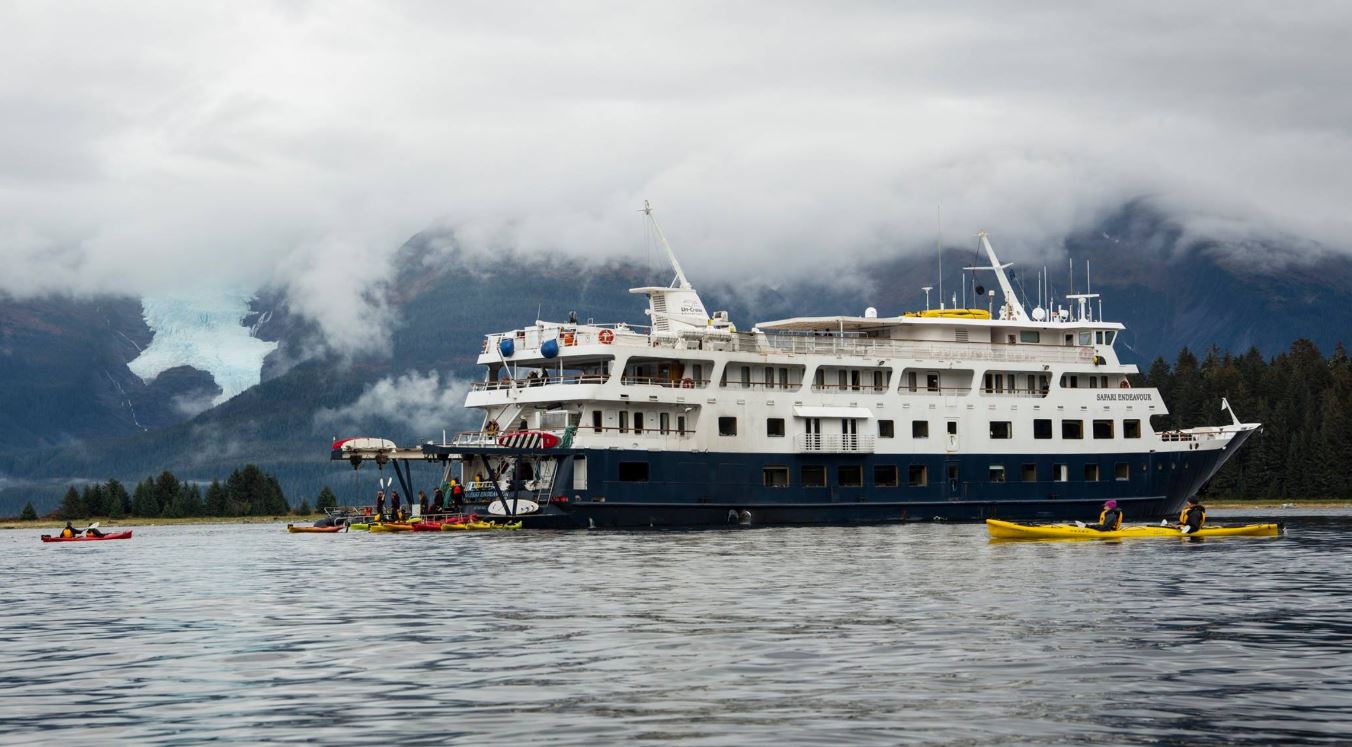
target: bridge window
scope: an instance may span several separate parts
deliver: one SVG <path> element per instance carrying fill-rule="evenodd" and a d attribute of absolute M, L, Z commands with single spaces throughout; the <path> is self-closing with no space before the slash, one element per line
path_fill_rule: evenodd
<path fill-rule="evenodd" d="M 1123 420 L 1123 438 L 1136 439 L 1141 437 L 1141 427 L 1140 420 L 1136 419 Z"/>
<path fill-rule="evenodd" d="M 730 416 L 723 416 L 718 419 L 719 436 L 737 436 L 737 418 Z"/>
<path fill-rule="evenodd" d="M 1040 332 L 1032 330 L 1023 330 L 1019 332 L 1019 341 L 1022 343 L 1040 343 Z"/>
<path fill-rule="evenodd" d="M 649 482 L 649 464 L 646 462 L 620 462 L 618 466 L 618 476 L 620 481 L 627 482 Z"/>
<path fill-rule="evenodd" d="M 826 467 L 822 465 L 804 465 L 801 469 L 802 486 L 811 488 L 814 487 L 826 487 L 827 483 L 826 471 Z"/>
<path fill-rule="evenodd" d="M 842 487 L 862 487 L 863 483 L 863 477 L 862 466 L 858 465 L 843 465 L 838 468 L 838 485 Z"/>
<path fill-rule="evenodd" d="M 1012 429 L 1010 421 L 990 421 L 990 439 L 1010 439 Z"/>
<path fill-rule="evenodd" d="M 927 465 L 910 465 L 908 469 L 908 486 L 913 487 L 922 487 L 927 486 L 928 482 L 927 477 Z"/>
<path fill-rule="evenodd" d="M 765 487 L 778 488 L 785 488 L 789 487 L 789 468 L 785 466 L 767 466 L 763 468 L 763 483 Z"/>
<path fill-rule="evenodd" d="M 877 487 L 896 487 L 898 484 L 898 469 L 896 465 L 876 465 L 874 469 L 874 485 Z"/>

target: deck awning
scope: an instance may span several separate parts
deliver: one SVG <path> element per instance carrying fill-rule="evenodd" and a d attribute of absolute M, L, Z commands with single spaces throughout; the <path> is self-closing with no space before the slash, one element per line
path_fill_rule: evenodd
<path fill-rule="evenodd" d="M 869 409 L 860 407 L 826 407 L 798 406 L 794 408 L 794 417 L 812 418 L 869 419 L 873 417 L 872 413 Z"/>

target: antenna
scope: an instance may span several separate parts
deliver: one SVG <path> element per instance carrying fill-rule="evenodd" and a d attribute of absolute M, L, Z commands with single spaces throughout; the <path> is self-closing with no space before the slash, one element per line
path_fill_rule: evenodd
<path fill-rule="evenodd" d="M 926 300 L 925 305 L 925 310 L 928 311 L 930 310 L 930 292 L 933 288 L 933 286 L 926 286 L 921 288 L 925 293 Z"/>
<path fill-rule="evenodd" d="M 656 220 L 652 215 L 653 211 L 648 200 L 644 200 L 644 208 L 640 211 L 647 215 L 656 233 L 658 239 L 666 254 L 676 274 L 673 285 L 683 289 L 690 289 L 691 287 L 673 251 L 667 241 Z"/>
<path fill-rule="evenodd" d="M 937 229 L 936 248 L 938 255 L 939 274 L 938 289 L 938 293 L 940 301 L 940 308 L 944 308 L 943 293 L 943 287 L 942 283 L 943 279 L 942 246 L 942 205 L 941 202 L 937 205 Z"/>

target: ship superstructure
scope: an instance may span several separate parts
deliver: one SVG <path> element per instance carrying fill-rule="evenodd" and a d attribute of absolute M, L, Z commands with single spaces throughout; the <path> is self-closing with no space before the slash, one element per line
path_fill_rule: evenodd
<path fill-rule="evenodd" d="M 1250 422 L 1163 432 L 1152 429 L 1151 418 L 1169 412 L 1156 389 L 1131 386 L 1136 367 L 1119 361 L 1114 346 L 1123 326 L 1097 317 L 1092 293 L 1068 295 L 1069 306 L 1025 308 L 985 234 L 977 238 L 989 265 L 966 269 L 992 272 L 998 290 L 983 294 L 987 309 L 933 309 L 882 317 L 870 308 L 859 316 L 801 317 L 760 322 L 740 331 L 723 312 L 709 313 L 653 221 L 676 276 L 670 285 L 631 289 L 646 298 L 649 326 L 538 321 L 536 325 L 487 335 L 477 362 L 485 373 L 473 386 L 465 405 L 483 412 L 481 428 L 421 447 L 423 459 L 438 460 L 499 513 L 522 515 L 540 525 L 645 526 L 1057 518 L 1093 516 L 1104 499 L 1115 498 L 1132 519 L 1175 514 L 1259 426 Z"/>

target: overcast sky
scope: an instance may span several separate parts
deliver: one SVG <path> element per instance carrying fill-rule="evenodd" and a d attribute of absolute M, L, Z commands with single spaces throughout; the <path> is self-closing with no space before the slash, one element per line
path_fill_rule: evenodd
<path fill-rule="evenodd" d="M 613 3 L 273 2 L 7 2 L 0 6 L 0 290 L 20 292 L 119 290 L 140 293 L 283 281 L 326 304 L 358 296 L 404 239 L 431 225 L 453 226 L 474 245 L 642 257 L 641 202 L 651 198 L 691 277 L 729 279 L 737 271 L 802 272 L 858 255 L 933 246 L 936 206 L 942 203 L 945 235 L 953 240 L 987 228 L 998 245 L 1030 252 L 1131 197 L 1149 196 L 1197 233 L 1221 237 L 1279 236 L 1345 250 L 1351 247 L 1352 150 L 1349 146 L 1352 3 L 1024 3 Z"/>

